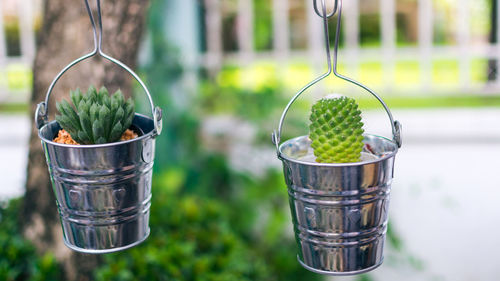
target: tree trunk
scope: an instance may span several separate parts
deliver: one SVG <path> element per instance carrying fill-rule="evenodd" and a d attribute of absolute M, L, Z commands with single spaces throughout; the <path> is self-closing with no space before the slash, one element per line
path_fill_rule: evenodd
<path fill-rule="evenodd" d="M 64 246 L 61 228 L 44 155 L 34 122 L 32 122 L 29 150 L 25 199 L 20 217 L 24 236 L 33 242 L 40 254 L 50 250 L 64 266 L 65 275 L 67 280 L 89 280 L 93 277 L 89 274 L 98 262 L 96 256 L 85 255 L 74 252 Z M 90 22 L 83 1 L 45 0 L 43 24 L 38 40 L 37 52 L 33 69 L 34 76 L 31 103 L 31 120 L 34 120 L 34 111 L 37 104 L 45 99 L 46 92 L 52 80 L 60 70 L 73 60 L 91 51 L 94 46 Z M 106 53 L 120 60 L 133 69 L 135 65 L 146 14 L 148 1 L 142 0 L 106 0 L 101 4 L 103 15 L 103 48 Z M 79 64 L 68 71 L 59 81 L 54 89 L 49 108 L 50 120 L 54 119 L 55 101 L 64 97 L 69 98 L 69 90 L 78 87 L 85 91 L 91 84 L 97 87 L 106 86 L 111 93 L 120 88 L 127 95 L 131 94 L 131 76 L 121 69 L 98 56 Z M 96 1 L 90 0 L 91 6 L 95 6 Z"/>

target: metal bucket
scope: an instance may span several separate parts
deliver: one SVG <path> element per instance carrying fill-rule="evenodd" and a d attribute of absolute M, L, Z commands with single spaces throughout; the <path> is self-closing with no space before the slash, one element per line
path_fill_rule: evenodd
<path fill-rule="evenodd" d="M 39 133 L 45 153 L 59 212 L 64 235 L 64 242 L 70 248 L 79 252 L 92 253 L 108 253 L 133 247 L 146 239 L 150 232 L 148 224 L 151 196 L 151 185 L 155 143 L 154 119 L 136 113 L 132 127 L 143 134 L 137 138 L 126 141 L 96 145 L 69 145 L 56 143 L 52 141 L 61 128 L 55 120 L 40 127 Z"/>
<path fill-rule="evenodd" d="M 300 161 L 299 159 L 310 151 L 310 141 L 307 136 L 298 137 L 287 141 L 280 145 L 279 150 L 289 195 L 289 199 L 296 240 L 298 247 L 298 260 L 306 268 L 317 273 L 335 275 L 347 275 L 358 274 L 369 271 L 379 266 L 383 261 L 383 251 L 388 219 L 389 198 L 393 174 L 394 160 L 398 147 L 395 142 L 385 138 L 366 134 L 365 143 L 369 145 L 376 156 L 374 160 L 356 163 L 338 164 L 329 164 Z"/>
<path fill-rule="evenodd" d="M 73 250 L 86 253 L 99 254 L 114 252 L 130 248 L 143 242 L 149 236 L 149 214 L 151 202 L 151 191 L 152 171 L 155 147 L 155 139 L 162 131 L 162 110 L 155 106 L 147 87 L 137 74 L 122 62 L 104 53 L 102 49 L 102 25 L 100 4 L 97 0 L 97 20 L 96 22 L 87 0 L 84 1 L 92 26 L 94 38 L 94 50 L 70 63 L 58 73 L 50 85 L 44 101 L 38 104 L 35 114 L 35 120 L 44 150 L 60 216 L 64 237 L 64 243 Z M 71 145 L 55 143 L 53 139 L 61 128 L 56 121 L 48 122 L 48 108 L 50 96 L 57 82 L 65 72 L 78 63 L 95 56 L 100 56 L 118 66 L 127 72 L 140 84 L 148 99 L 153 119 L 136 113 L 131 128 L 139 132 L 139 137 L 130 140 L 94 145 Z"/>
<path fill-rule="evenodd" d="M 277 155 L 283 163 L 285 179 L 288 189 L 291 211 L 298 251 L 298 260 L 306 269 L 320 274 L 335 275 L 351 275 L 360 274 L 374 269 L 383 263 L 383 251 L 387 227 L 389 198 L 393 173 L 395 155 L 401 146 L 401 124 L 394 120 L 389 108 L 377 94 L 366 86 L 337 72 L 339 38 L 342 14 L 342 0 L 335 0 L 334 10 L 328 15 L 325 0 L 321 0 L 321 12 L 318 8 L 317 2 L 313 0 L 315 13 L 323 19 L 328 71 L 305 86 L 294 95 L 285 108 L 281 116 L 278 127 L 272 134 L 272 141 L 276 147 Z M 292 139 L 280 144 L 284 120 L 290 108 L 302 93 L 332 73 L 338 78 L 359 87 L 373 95 L 383 106 L 389 118 L 393 136 L 393 140 L 373 135 L 364 135 L 365 153 L 369 153 L 374 159 L 360 162 L 336 164 L 318 163 L 313 160 L 307 161 L 301 159 L 312 152 L 309 138 L 305 136 Z M 337 21 L 333 57 L 331 61 L 328 25 L 328 19 L 337 13 Z"/>

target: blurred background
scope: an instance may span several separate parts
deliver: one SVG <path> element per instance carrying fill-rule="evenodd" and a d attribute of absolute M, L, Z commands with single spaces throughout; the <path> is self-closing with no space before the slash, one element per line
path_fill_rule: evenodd
<path fill-rule="evenodd" d="M 498 280 L 500 272 L 499 250 L 500 206 L 497 202 L 500 159 L 500 79 L 497 68 L 500 58 L 498 0 L 345 0 L 339 58 L 339 71 L 370 86 L 381 95 L 403 126 L 403 145 L 397 156 L 390 208 L 390 220 L 384 264 L 374 272 L 354 277 L 335 278 L 318 276 L 301 268 L 297 261 L 285 182 L 270 137 L 287 102 L 303 86 L 326 69 L 322 21 L 314 12 L 312 0 L 170 0 L 131 1 L 103 0 L 105 51 L 135 67 L 164 113 L 164 131 L 157 140 L 150 238 L 143 244 L 127 251 L 100 257 L 79 255 L 64 248 L 53 197 L 48 200 L 39 194 L 51 193 L 48 177 L 38 138 L 34 134 L 32 117 L 34 106 L 44 98 L 47 86 L 60 69 L 92 48 L 90 25 L 82 1 L 40 0 L 1 0 L 0 5 L 0 132 L 0 169 L 3 183 L 0 189 L 0 280 L 389 280 Z M 303 95 L 292 108 L 286 120 L 282 139 L 307 134 L 308 116 L 311 102 L 333 92 L 356 96 L 362 109 L 367 131 L 391 137 L 390 123 L 380 104 L 367 93 L 330 77 Z M 124 91 L 134 96 L 139 108 L 147 108 L 143 94 L 134 83 L 128 81 Z M 102 76 L 121 70 L 96 67 L 105 63 L 100 61 L 80 71 L 97 69 L 93 75 Z M 333 42 L 336 19 L 330 19 L 330 38 Z M 37 197 L 51 205 L 42 213 Z M 57 97 L 66 96 L 66 88 L 62 87 Z M 77 82 L 88 88 L 90 79 Z M 44 224 L 54 226 L 37 232 Z M 66 16 L 60 11 L 72 11 L 72 16 Z"/>

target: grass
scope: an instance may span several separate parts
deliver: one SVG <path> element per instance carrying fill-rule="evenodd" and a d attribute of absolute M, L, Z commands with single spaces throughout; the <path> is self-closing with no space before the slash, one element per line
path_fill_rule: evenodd
<path fill-rule="evenodd" d="M 500 95 L 483 95 L 471 93 L 448 94 L 428 93 L 419 96 L 414 93 L 416 89 L 420 89 L 421 77 L 421 68 L 418 60 L 405 60 L 395 62 L 394 77 L 396 92 L 382 97 L 391 108 L 417 108 L 500 107 Z M 266 62 L 257 62 L 245 68 L 237 67 L 224 68 L 219 75 L 218 84 L 222 87 L 230 87 L 234 89 L 243 89 L 255 91 L 262 87 L 281 89 L 283 95 L 290 96 L 314 78 L 317 70 L 312 70 L 309 64 L 302 62 L 294 62 L 287 64 L 281 72 L 274 62 L 264 61 Z M 435 85 L 456 87 L 460 82 L 458 70 L 459 66 L 457 61 L 440 59 L 432 61 L 432 80 Z M 328 77 L 323 81 L 321 93 L 313 93 L 315 99 L 316 95 L 323 96 L 322 92 L 351 93 L 359 99 L 360 105 L 365 108 L 376 108 L 380 106 L 377 101 L 364 93 L 360 96 L 356 89 L 339 80 Z M 383 79 L 388 78 L 383 76 L 383 67 L 381 61 L 366 61 L 359 64 L 357 79 L 375 89 L 383 87 Z M 470 78 L 472 83 L 484 83 L 488 80 L 486 74 L 487 66 L 487 60 L 474 58 L 470 64 Z M 339 71 L 344 74 L 349 72 L 345 64 L 339 64 Z M 413 91 L 413 95 L 405 90 Z"/>
<path fill-rule="evenodd" d="M 25 114 L 29 113 L 29 105 L 25 103 L 10 103 L 4 104 L 0 103 L 0 114 L 11 113 L 25 113 Z"/>
<path fill-rule="evenodd" d="M 31 90 L 32 81 L 33 77 L 31 68 L 22 64 L 11 64 L 0 71 L 0 89 L 7 89 L 10 93 L 10 95 L 21 95 L 23 96 L 12 97 L 14 96 L 7 97 L 7 101 L 12 101 L 8 103 L 0 103 L 0 113 L 29 113 L 29 105 L 26 103 L 20 103 L 23 99 L 29 100 L 29 94 Z"/>
<path fill-rule="evenodd" d="M 275 62 L 266 60 L 253 63 L 247 67 L 232 66 L 223 68 L 219 76 L 221 86 L 230 85 L 234 88 L 252 89 L 270 86 L 282 85 L 288 90 L 297 90 L 321 74 L 321 69 L 312 69 L 310 63 L 306 61 L 292 61 L 283 65 L 279 65 Z M 380 60 L 361 61 L 354 70 L 343 61 L 339 62 L 339 72 L 362 82 L 371 87 L 383 87 L 385 81 L 393 82 L 395 90 L 401 92 L 411 89 L 419 88 L 422 82 L 422 69 L 419 60 L 404 59 L 395 62 L 392 74 L 384 73 L 384 67 Z M 459 64 L 457 60 L 449 59 L 436 59 L 431 62 L 431 81 L 436 86 L 453 88 L 461 84 L 459 72 Z M 481 84 L 487 82 L 487 74 L 488 64 L 487 60 L 479 58 L 471 58 L 468 71 L 470 81 L 474 84 Z M 328 79 L 323 80 L 327 87 L 334 87 L 339 90 L 346 90 L 346 84 L 338 79 Z"/>
<path fill-rule="evenodd" d="M 31 87 L 33 77 L 31 67 L 21 64 L 10 64 L 4 69 L 0 71 L 0 86 L 5 87 L 12 91 L 29 91 Z"/>
<path fill-rule="evenodd" d="M 450 96 L 440 96 L 418 97 L 392 97 L 384 98 L 384 100 L 391 109 L 397 108 L 404 109 L 415 109 L 438 108 L 462 108 L 464 107 L 469 108 L 492 107 L 500 107 L 500 96 L 484 96 L 468 94 L 470 95 Z M 370 109 L 375 108 L 379 108 L 381 104 L 379 104 L 371 98 L 363 98 L 358 100 L 360 107 Z"/>

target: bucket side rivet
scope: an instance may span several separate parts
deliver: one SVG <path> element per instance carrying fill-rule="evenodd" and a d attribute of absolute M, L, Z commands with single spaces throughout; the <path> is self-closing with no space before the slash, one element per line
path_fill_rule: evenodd
<path fill-rule="evenodd" d="M 145 163 L 151 163 L 153 160 L 153 155 L 151 142 L 147 141 L 144 141 L 142 151 L 142 158 Z"/>

